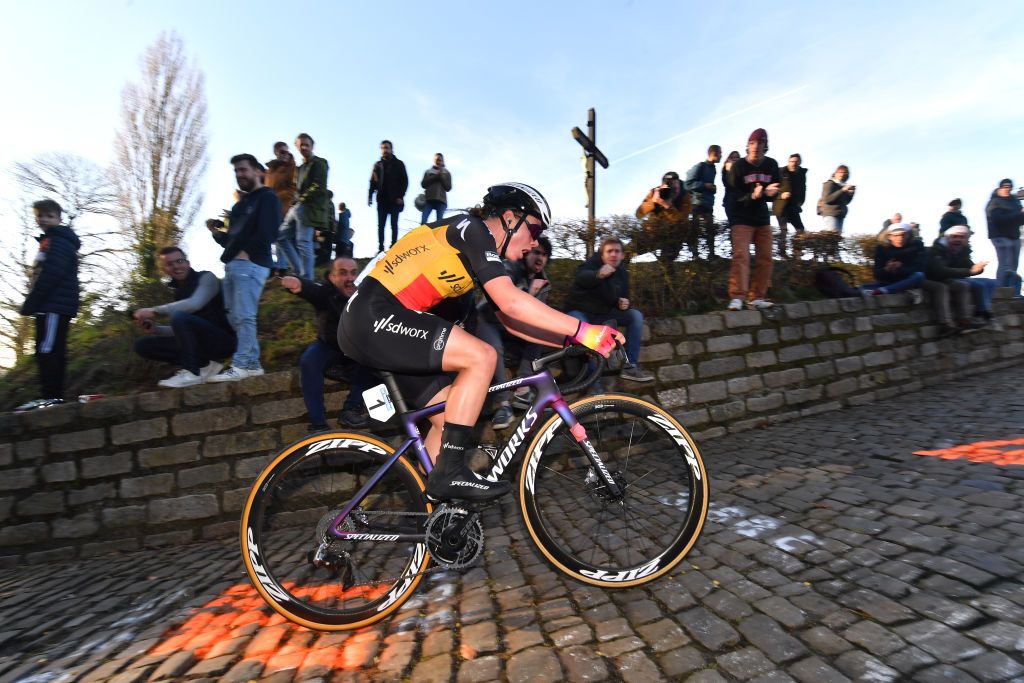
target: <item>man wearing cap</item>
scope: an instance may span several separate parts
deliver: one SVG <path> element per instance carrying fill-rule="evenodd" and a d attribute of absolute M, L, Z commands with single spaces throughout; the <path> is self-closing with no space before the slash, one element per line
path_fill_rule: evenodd
<path fill-rule="evenodd" d="M 878 295 L 901 292 L 920 287 L 925 278 L 925 272 L 927 265 L 927 255 L 923 242 L 915 237 L 910 225 L 906 223 L 895 223 L 890 225 L 876 248 L 874 258 L 874 270 L 875 282 L 860 286 L 865 295 Z M 913 296 L 912 303 L 919 303 L 919 296 Z"/>
<path fill-rule="evenodd" d="M 658 260 L 663 263 L 671 263 L 677 258 L 684 240 L 691 228 L 689 217 L 691 205 L 690 194 L 684 188 L 678 173 L 670 171 L 664 174 L 661 185 L 650 190 L 636 212 L 637 218 L 644 219 L 644 233 L 638 244 L 633 245 L 637 254 L 658 250 Z"/>
<path fill-rule="evenodd" d="M 943 235 L 949 228 L 955 225 L 968 225 L 969 223 L 961 211 L 962 203 L 961 199 L 957 198 L 949 202 L 947 210 L 941 217 L 940 221 L 939 236 Z"/>
<path fill-rule="evenodd" d="M 995 279 L 999 286 L 1008 286 L 1012 288 L 1014 296 L 1021 296 L 1021 277 L 1017 272 L 1021 247 L 1020 229 L 1024 222 L 1024 211 L 1020 199 L 1010 194 L 1014 183 L 1008 178 L 1000 181 L 998 188 L 994 191 L 986 208 L 989 238 L 995 249 L 998 265 Z"/>
<path fill-rule="evenodd" d="M 746 157 L 736 160 L 729 169 L 726 179 L 728 187 L 732 190 L 733 208 L 729 221 L 731 232 L 732 256 L 728 283 L 730 300 L 729 311 L 742 309 L 744 297 L 751 309 L 765 309 L 773 306 L 766 298 L 773 268 L 772 253 L 773 244 L 768 203 L 779 194 L 780 174 L 776 161 L 764 155 L 768 148 L 768 136 L 764 129 L 758 128 L 748 137 Z M 752 241 L 755 249 L 754 271 L 751 278 L 749 251 Z"/>
<path fill-rule="evenodd" d="M 971 296 L 973 292 L 978 315 L 995 329 L 1000 329 L 991 312 L 990 301 L 994 281 L 972 277 L 984 271 L 987 261 L 974 263 L 971 258 L 971 249 L 969 245 L 970 228 L 965 225 L 951 226 L 928 250 L 928 259 L 926 275 L 929 280 L 941 283 L 948 289 L 948 295 L 936 303 L 936 313 L 943 328 L 939 337 L 976 330 L 984 325 L 971 321 Z M 953 316 L 950 315 L 948 298 L 952 298 Z"/>

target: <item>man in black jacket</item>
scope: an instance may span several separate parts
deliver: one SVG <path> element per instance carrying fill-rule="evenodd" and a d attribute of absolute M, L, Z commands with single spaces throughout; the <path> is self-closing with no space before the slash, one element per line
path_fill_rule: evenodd
<path fill-rule="evenodd" d="M 803 234 L 804 228 L 801 217 L 802 207 L 806 197 L 806 178 L 807 170 L 801 166 L 802 159 L 800 154 L 794 153 L 788 159 L 787 165 L 780 170 L 780 193 L 773 203 L 773 212 L 777 219 L 779 225 L 778 248 L 780 258 L 788 258 L 786 250 L 788 224 L 793 224 L 795 234 Z M 794 256 L 799 257 L 798 248 L 794 245 Z"/>
<path fill-rule="evenodd" d="M 1014 296 L 1021 296 L 1022 277 L 1017 273 L 1021 248 L 1021 227 L 1024 222 L 1024 209 L 1019 198 L 1011 194 L 1013 184 L 1010 179 L 1003 179 L 992 195 L 986 207 L 986 214 L 988 226 L 988 236 L 994 247 L 997 258 L 997 268 L 996 279 L 999 285 L 1012 287 Z"/>
<path fill-rule="evenodd" d="M 35 355 L 43 398 L 28 402 L 15 409 L 20 412 L 62 405 L 66 364 L 67 335 L 71 319 L 77 314 L 80 302 L 77 253 L 81 241 L 70 227 L 61 224 L 62 208 L 56 201 L 47 199 L 35 202 L 33 208 L 37 225 L 44 232 L 36 238 L 40 246 L 33 262 L 29 293 L 20 310 L 21 315 L 35 317 Z"/>
<path fill-rule="evenodd" d="M 259 302 L 265 282 L 274 264 L 271 255 L 271 244 L 277 239 L 282 213 L 281 203 L 274 191 L 263 185 L 264 168 L 252 154 L 240 154 L 231 159 L 241 197 L 231 210 L 227 225 L 218 220 L 207 220 L 207 226 L 215 240 L 225 248 L 220 259 L 226 264 L 222 288 L 228 318 L 237 336 L 237 346 L 230 368 L 208 378 L 209 382 L 227 382 L 264 374 L 260 361 L 260 349 L 257 336 L 257 315 Z"/>
<path fill-rule="evenodd" d="M 704 234 L 708 250 L 709 261 L 714 255 L 715 227 L 713 213 L 716 188 L 715 181 L 717 173 L 716 165 L 721 159 L 722 154 L 720 145 L 715 144 L 708 147 L 707 159 L 695 165 L 687 172 L 684 186 L 691 193 L 692 203 L 691 229 L 689 233 L 688 244 L 694 260 L 697 260 L 697 248 L 699 235 Z"/>
<path fill-rule="evenodd" d="M 624 255 L 623 244 L 617 237 L 607 237 L 602 243 L 599 251 L 580 265 L 564 305 L 568 315 L 591 324 L 605 324 L 611 320 L 625 327 L 625 348 L 628 362 L 621 372 L 622 378 L 638 382 L 651 382 L 655 378 L 651 374 L 642 370 L 638 364 L 643 326 L 643 315 L 639 310 L 630 307 L 629 292 L 630 283 L 628 270 L 623 262 Z"/>
<path fill-rule="evenodd" d="M 305 349 L 300 359 L 301 389 L 309 417 L 309 431 L 315 432 L 327 429 L 324 396 L 324 372 L 335 366 L 340 366 L 345 379 L 351 384 L 339 418 L 341 426 L 364 427 L 369 423 L 362 397 L 363 392 L 375 384 L 375 378 L 366 368 L 346 357 L 339 348 L 337 334 L 341 313 L 356 289 L 354 281 L 358 274 L 358 265 L 349 257 L 339 257 L 332 262 L 330 270 L 321 281 L 311 281 L 290 276 L 282 278 L 281 283 L 284 288 L 311 303 L 317 313 L 317 339 Z"/>
<path fill-rule="evenodd" d="M 394 156 L 392 143 L 388 140 L 383 140 L 380 145 L 381 159 L 374 164 L 369 185 L 368 206 L 372 205 L 373 195 L 377 193 L 378 235 L 378 252 L 385 252 L 384 235 L 387 216 L 391 216 L 391 246 L 397 241 L 399 213 L 404 209 L 404 197 L 408 188 L 408 177 L 404 163 Z"/>
<path fill-rule="evenodd" d="M 767 203 L 778 195 L 780 182 L 779 168 L 775 160 L 765 155 L 768 148 L 768 134 L 763 128 L 752 131 L 747 143 L 747 156 L 737 160 L 731 165 L 726 181 L 732 192 L 733 209 L 729 217 L 732 251 L 728 285 L 730 300 L 729 310 L 741 310 L 745 296 L 750 309 L 765 309 L 774 306 L 765 296 L 770 285 L 773 267 L 770 216 Z M 753 274 L 750 273 L 750 244 L 754 243 L 755 257 Z"/>
<path fill-rule="evenodd" d="M 158 251 L 157 261 L 162 271 L 170 277 L 169 286 L 173 290 L 174 303 L 136 309 L 132 314 L 134 320 L 147 336 L 138 339 L 134 346 L 135 352 L 144 358 L 175 364 L 181 368 L 171 377 L 157 382 L 160 387 L 177 388 L 201 384 L 224 368 L 219 361 L 234 353 L 237 341 L 235 332 L 228 321 L 219 280 L 211 271 L 198 272 L 192 269 L 185 253 L 178 246 L 167 246 Z M 169 325 L 155 325 L 154 318 L 158 315 L 169 315 Z"/>
<path fill-rule="evenodd" d="M 939 336 L 947 336 L 961 332 L 970 332 L 982 326 L 971 321 L 972 277 L 981 274 L 988 261 L 973 262 L 968 242 L 971 232 L 968 226 L 952 226 L 928 248 L 927 278 L 945 285 L 952 300 L 956 322 L 954 325 L 950 313 L 948 299 L 938 301 L 937 310 L 943 329 Z M 976 298 L 979 315 L 989 321 L 995 322 L 994 328 L 998 327 L 985 300 L 986 289 L 979 280 Z"/>

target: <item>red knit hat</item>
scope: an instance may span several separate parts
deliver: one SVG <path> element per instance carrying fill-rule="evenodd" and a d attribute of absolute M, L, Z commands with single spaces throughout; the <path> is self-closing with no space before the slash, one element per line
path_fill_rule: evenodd
<path fill-rule="evenodd" d="M 766 145 L 768 142 L 768 135 L 765 129 L 761 128 L 758 128 L 751 133 L 748 139 L 748 143 L 751 141 L 763 141 Z"/>

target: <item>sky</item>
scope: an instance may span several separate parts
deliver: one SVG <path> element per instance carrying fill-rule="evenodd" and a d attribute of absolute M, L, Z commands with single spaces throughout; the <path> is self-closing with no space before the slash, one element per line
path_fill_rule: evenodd
<path fill-rule="evenodd" d="M 3 170 L 48 152 L 72 152 L 104 166 L 111 162 L 124 84 L 140 77 L 139 58 L 163 31 L 177 31 L 206 81 L 210 166 L 203 182 L 205 204 L 183 240 L 195 266 L 220 272 L 219 252 L 202 223 L 230 206 L 234 182 L 229 157 L 242 151 L 270 160 L 273 142 L 308 132 L 316 141 L 315 152 L 330 162 L 329 188 L 352 209 L 357 256 L 370 256 L 376 249 L 376 211 L 366 206 L 369 174 L 381 139 L 391 139 L 412 180 L 402 230 L 418 226 L 419 214 L 410 206 L 435 152 L 443 152 L 453 177 L 450 210 L 475 204 L 491 184 L 508 180 L 526 181 L 546 194 L 556 219 L 586 216 L 581 150 L 569 133 L 574 125 L 585 129 L 587 108 L 597 111 L 597 142 L 612 164 L 597 175 L 597 215 L 631 213 L 666 170 L 684 173 L 715 143 L 742 151 L 750 131 L 761 126 L 769 132 L 769 154 L 783 165 L 789 153 L 800 152 L 809 171 L 805 224 L 821 227 L 813 206 L 822 184 L 841 162 L 849 166 L 857 192 L 846 223 L 846 233 L 875 233 L 895 210 L 921 225 L 926 244 L 932 242 L 949 199 L 960 197 L 975 231 L 975 260 L 996 261 L 985 231 L 984 205 L 1002 177 L 1024 186 L 1021 148 L 1024 132 L 1022 4 L 943 2 L 778 3 L 604 2 L 298 2 L 23 2 L 0 0 L 4 18 L 0 26 L 0 89 L 7 103 L 0 110 L 0 217 L 3 249 L 10 249 L 17 189 Z"/>

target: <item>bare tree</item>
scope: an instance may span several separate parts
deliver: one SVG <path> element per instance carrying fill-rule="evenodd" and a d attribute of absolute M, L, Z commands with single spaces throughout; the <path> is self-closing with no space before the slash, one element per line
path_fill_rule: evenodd
<path fill-rule="evenodd" d="M 26 205 L 19 212 L 23 230 L 13 239 L 6 240 L 12 248 L 6 249 L 6 257 L 0 260 L 0 347 L 11 353 L 0 354 L 0 359 L 6 360 L 11 359 L 15 365 L 23 360 L 31 351 L 31 342 L 33 338 L 33 318 L 20 314 L 20 308 L 26 297 L 31 268 L 31 248 L 34 244 L 31 235 L 34 227 L 27 218 L 28 214 Z"/>
<path fill-rule="evenodd" d="M 183 230 L 196 216 L 204 196 L 199 188 L 207 167 L 206 105 L 203 73 L 186 58 L 182 39 L 174 32 L 162 34 L 141 58 L 141 81 L 125 85 L 122 94 L 122 122 L 115 141 L 116 159 L 112 170 L 117 189 L 120 221 L 129 243 L 137 275 L 148 280 L 157 276 L 154 260 L 155 251 L 161 246 L 178 241 Z"/>

